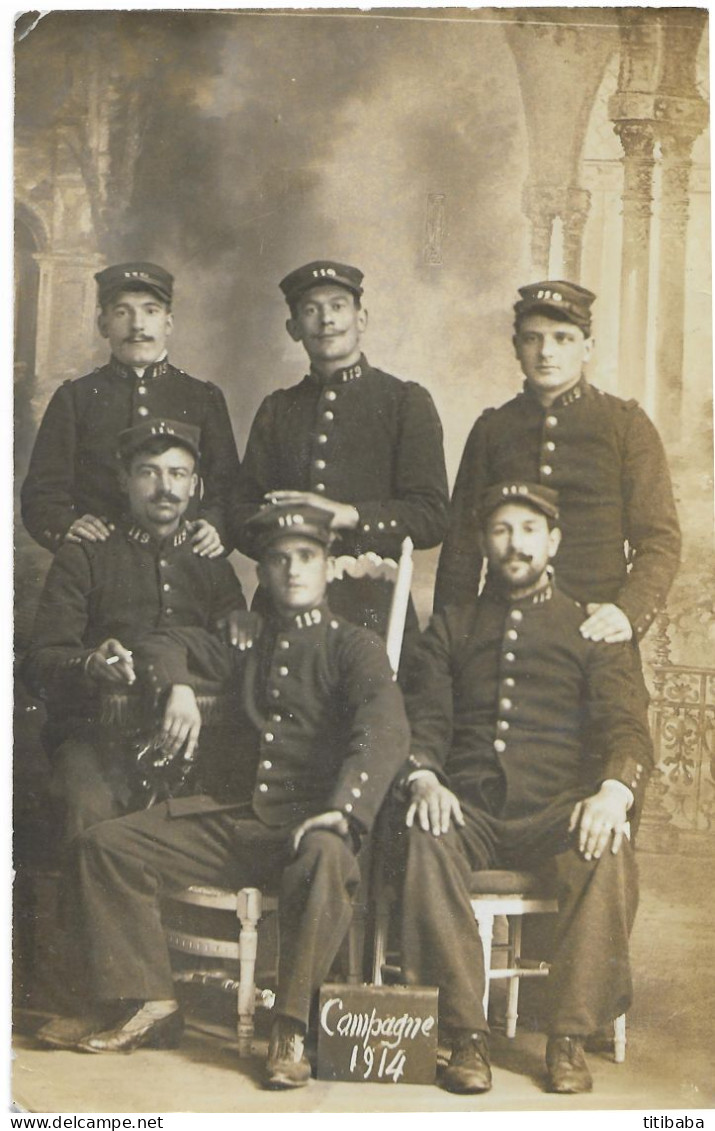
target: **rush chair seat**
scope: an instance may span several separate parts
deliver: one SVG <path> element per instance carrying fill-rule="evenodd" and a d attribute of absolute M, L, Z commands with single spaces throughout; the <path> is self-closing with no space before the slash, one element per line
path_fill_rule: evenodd
<path fill-rule="evenodd" d="M 470 883 L 471 904 L 482 944 L 485 975 L 485 988 L 483 1001 L 484 1015 L 488 1013 L 491 983 L 497 978 L 508 981 L 505 1031 L 507 1038 L 514 1039 L 516 1032 L 520 979 L 549 976 L 549 963 L 523 959 L 521 953 L 523 916 L 531 914 L 552 914 L 558 912 L 558 904 L 553 891 L 546 880 L 531 871 L 493 869 L 473 872 Z M 372 981 L 381 986 L 384 974 L 399 975 L 399 969 L 386 964 L 388 934 L 391 906 L 394 901 L 394 891 L 389 883 L 385 882 L 379 864 L 376 869 Z M 625 1060 L 626 1022 L 624 1014 L 614 1020 L 614 1061 L 619 1064 Z M 507 926 L 506 942 L 494 943 L 494 923 L 497 916 L 505 917 Z M 506 957 L 506 966 L 492 966 L 492 958 L 495 951 L 501 951 Z"/>
<path fill-rule="evenodd" d="M 236 1030 L 239 1056 L 251 1055 L 256 1008 L 273 1008 L 274 997 L 273 991 L 257 988 L 255 981 L 259 922 L 279 908 L 276 894 L 249 887 L 236 891 L 218 888 L 194 886 L 167 899 L 166 904 L 228 912 L 238 921 L 237 938 L 223 940 L 170 926 L 167 931 L 168 946 L 175 952 L 198 959 L 229 960 L 232 964 L 232 969 L 200 967 L 177 969 L 174 976 L 177 983 L 212 986 L 235 997 L 237 1014 Z M 392 582 L 393 587 L 386 639 L 386 651 L 396 679 L 411 585 L 413 542 L 405 538 L 399 563 L 372 554 L 362 555 L 357 559 L 338 558 L 337 576 L 370 577 Z M 353 984 L 362 982 L 363 948 L 367 907 L 365 877 L 356 895 L 352 922 L 347 939 L 347 982 Z M 367 863 L 361 869 L 364 877 L 369 875 L 369 843 L 362 848 Z"/>

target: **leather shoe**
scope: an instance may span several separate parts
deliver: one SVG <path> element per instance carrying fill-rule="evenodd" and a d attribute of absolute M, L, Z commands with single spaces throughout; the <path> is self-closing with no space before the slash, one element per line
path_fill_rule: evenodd
<path fill-rule="evenodd" d="M 548 1075 L 548 1090 L 555 1093 L 573 1094 L 591 1091 L 593 1083 L 584 1054 L 582 1037 L 573 1036 L 553 1036 L 548 1039 L 546 1053 L 546 1060 Z"/>
<path fill-rule="evenodd" d="M 94 1053 L 111 1052 L 129 1052 L 141 1047 L 148 1048 L 174 1048 L 178 1045 L 183 1029 L 183 1018 L 180 1011 L 176 1009 L 169 1013 L 157 1016 L 145 1004 L 134 1008 L 121 1024 L 113 1028 L 93 1033 L 77 1043 L 75 1047 L 82 1051 Z"/>
<path fill-rule="evenodd" d="M 307 1084 L 311 1076 L 311 1067 L 304 1050 L 305 1035 L 303 1026 L 289 1017 L 277 1016 L 272 1025 L 267 1059 L 265 1067 L 265 1087 L 275 1090 L 301 1087 Z"/>
<path fill-rule="evenodd" d="M 488 1091 L 492 1085 L 488 1043 L 485 1032 L 460 1033 L 454 1036 L 452 1044 L 452 1055 L 442 1077 L 442 1087 L 451 1092 L 461 1094 L 476 1094 Z"/>
<path fill-rule="evenodd" d="M 97 1009 L 78 1016 L 55 1018 L 42 1026 L 35 1032 L 34 1036 L 40 1043 L 51 1048 L 64 1049 L 75 1049 L 80 1041 L 110 1025 L 116 1018 L 116 1006 L 113 1010 L 108 1007 L 102 1010 Z"/>

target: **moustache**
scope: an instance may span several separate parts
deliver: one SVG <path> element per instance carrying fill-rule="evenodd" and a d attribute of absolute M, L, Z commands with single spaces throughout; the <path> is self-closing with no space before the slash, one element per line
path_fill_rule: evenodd
<path fill-rule="evenodd" d="M 154 504 L 157 504 L 161 502 L 167 502 L 177 504 L 179 504 L 181 500 L 172 494 L 165 492 L 159 492 L 151 497 L 150 502 Z"/>
<path fill-rule="evenodd" d="M 502 559 L 506 564 L 514 561 L 519 561 L 528 564 L 532 563 L 532 557 L 526 554 L 514 551 L 511 551 Z"/>
<path fill-rule="evenodd" d="M 131 335 L 123 339 L 125 343 L 153 342 L 154 340 L 151 336 L 141 335 Z"/>

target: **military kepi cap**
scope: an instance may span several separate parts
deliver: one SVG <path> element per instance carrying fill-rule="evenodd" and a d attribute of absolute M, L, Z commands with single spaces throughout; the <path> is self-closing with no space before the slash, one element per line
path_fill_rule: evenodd
<path fill-rule="evenodd" d="M 574 323 L 586 334 L 590 334 L 591 320 L 591 305 L 597 297 L 594 293 L 579 285 L 565 281 L 543 281 L 519 288 L 520 300 L 516 303 L 514 308 L 517 318 L 541 310 L 551 314 L 556 313 L 561 319 Z"/>
<path fill-rule="evenodd" d="M 328 260 L 318 260 L 305 265 L 288 274 L 279 285 L 289 305 L 293 304 L 303 293 L 315 287 L 326 285 L 338 285 L 346 288 L 359 298 L 363 292 L 361 284 L 364 276 L 360 270 L 352 266 Z"/>
<path fill-rule="evenodd" d="M 98 286 L 98 298 L 101 306 L 114 294 L 123 290 L 148 290 L 156 294 L 164 303 L 171 304 L 173 292 L 173 276 L 161 266 L 148 262 L 129 262 L 110 266 L 94 275 Z"/>
<path fill-rule="evenodd" d="M 168 419 L 149 418 L 119 433 L 118 440 L 118 457 L 125 461 L 140 451 L 147 445 L 159 437 L 167 437 L 172 442 L 166 446 L 183 446 L 192 453 L 198 462 L 200 455 L 200 428 L 185 422 Z"/>
<path fill-rule="evenodd" d="M 558 498 L 558 492 L 551 488 L 538 484 L 527 482 L 506 482 L 493 485 L 487 489 L 482 497 L 480 508 L 482 522 L 501 505 L 517 503 L 523 503 L 538 510 L 549 518 L 555 521 L 559 519 Z"/>
<path fill-rule="evenodd" d="M 331 529 L 332 513 L 309 504 L 267 504 L 244 523 L 244 531 L 248 537 L 252 554 L 259 559 L 272 544 L 284 537 L 294 535 L 315 541 L 326 547 L 333 541 L 333 533 Z"/>

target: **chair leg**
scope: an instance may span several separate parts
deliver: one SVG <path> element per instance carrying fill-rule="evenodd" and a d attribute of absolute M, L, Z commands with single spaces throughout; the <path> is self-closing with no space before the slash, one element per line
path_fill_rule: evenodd
<path fill-rule="evenodd" d="M 383 985 L 382 968 L 385 962 L 390 910 L 389 902 L 384 894 L 380 894 L 376 900 L 373 947 L 372 984 L 379 986 Z"/>
<path fill-rule="evenodd" d="M 485 987 L 483 1001 L 483 1007 L 485 1018 L 487 1017 L 489 1003 L 491 959 L 494 921 L 494 915 L 489 912 L 474 912 L 483 949 L 485 980 Z"/>
<path fill-rule="evenodd" d="M 353 916 L 348 933 L 348 961 L 347 984 L 356 985 L 363 983 L 362 971 L 363 967 L 364 941 L 366 924 L 366 916 L 364 908 L 356 907 L 353 911 Z"/>
<path fill-rule="evenodd" d="M 614 1020 L 614 1060 L 617 1064 L 625 1062 L 626 1045 L 626 1015 L 622 1014 Z"/>
<path fill-rule="evenodd" d="M 247 888 L 238 892 L 237 909 L 237 916 L 241 924 L 238 942 L 239 950 L 239 984 L 237 996 L 237 1036 L 239 1057 L 249 1056 L 252 1051 L 256 991 L 255 982 L 255 972 L 258 936 L 258 926 L 262 913 L 262 895 L 259 889 Z"/>
<path fill-rule="evenodd" d="M 507 997 L 506 1019 L 506 1036 L 511 1039 L 515 1038 L 518 1013 L 518 1001 L 520 985 L 520 979 L 518 974 L 509 978 Z M 508 960 L 513 969 L 518 970 L 520 964 L 522 932 L 522 918 L 520 914 L 507 919 L 509 935 L 509 943 Z"/>

